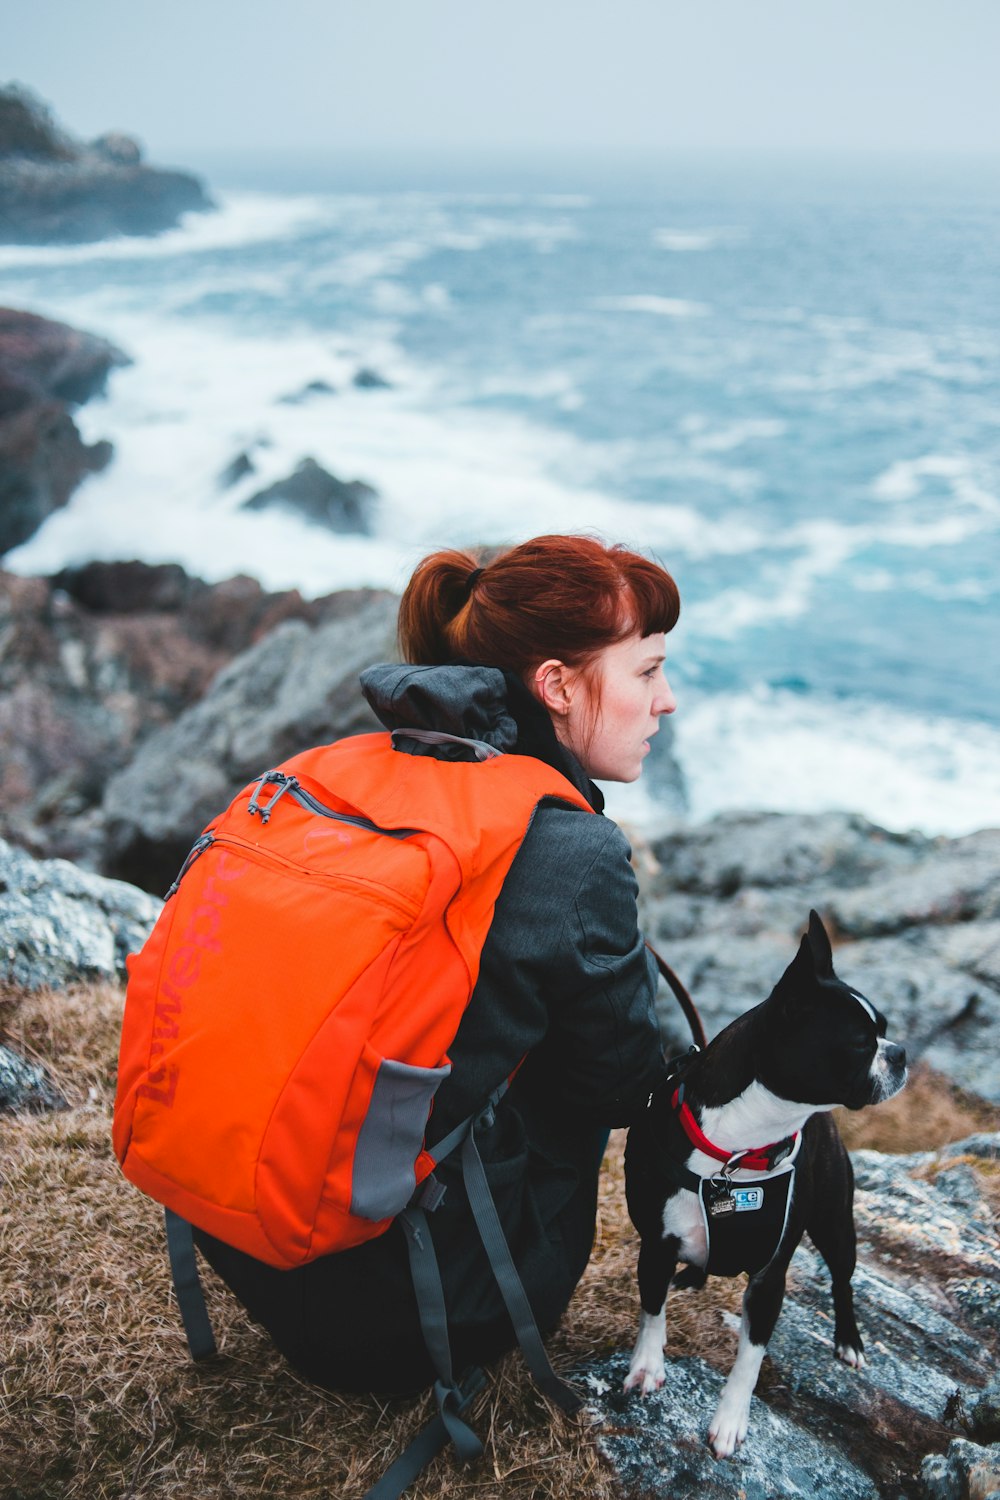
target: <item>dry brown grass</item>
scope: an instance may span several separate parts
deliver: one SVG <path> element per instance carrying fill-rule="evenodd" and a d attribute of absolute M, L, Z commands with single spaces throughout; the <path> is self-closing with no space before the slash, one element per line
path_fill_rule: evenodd
<path fill-rule="evenodd" d="M 327 1394 L 298 1379 L 209 1272 L 205 1281 L 222 1354 L 207 1366 L 191 1365 L 169 1288 L 158 1209 L 123 1181 L 109 1149 L 109 1126 L 122 995 L 108 986 L 34 996 L 0 995 L 0 1028 L 20 1050 L 45 1062 L 72 1106 L 60 1115 L 0 1121 L 3 1206 L 0 1216 L 0 1494 L 7 1500 L 238 1500 L 251 1496 L 359 1497 L 430 1414 L 429 1402 L 395 1402 Z M 513 1356 L 499 1365 L 474 1408 L 473 1424 L 488 1440 L 484 1463 L 462 1471 L 444 1454 L 409 1493 L 417 1500 L 484 1500 L 488 1497 L 612 1500 L 617 1488 L 589 1438 L 586 1418 L 568 1419 L 541 1402 Z M 622 1134 L 614 1136 L 603 1175 L 597 1241 L 590 1265 L 550 1351 L 558 1368 L 628 1344 L 635 1315 L 635 1238 L 624 1209 Z M 941 1080 L 924 1073 L 897 1102 L 844 1123 L 852 1144 L 899 1150 L 936 1145 L 1000 1122 L 1000 1113 L 961 1099 Z M 730 1359 L 734 1340 L 722 1314 L 738 1310 L 741 1283 L 714 1281 L 702 1293 L 679 1293 L 671 1303 L 671 1353 L 695 1352 L 721 1365 Z"/>

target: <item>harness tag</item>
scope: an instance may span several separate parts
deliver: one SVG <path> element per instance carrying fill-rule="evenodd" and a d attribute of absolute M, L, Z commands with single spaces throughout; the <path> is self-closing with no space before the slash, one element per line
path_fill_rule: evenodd
<path fill-rule="evenodd" d="M 736 1213 L 758 1210 L 763 1206 L 764 1198 L 764 1190 L 760 1187 L 744 1187 L 738 1186 L 733 1188 L 732 1193 L 734 1200 L 734 1206 Z"/>
<path fill-rule="evenodd" d="M 713 1179 L 706 1186 L 706 1198 L 708 1211 L 711 1217 L 716 1218 L 727 1216 L 736 1212 L 737 1205 L 729 1185 L 725 1180 Z"/>

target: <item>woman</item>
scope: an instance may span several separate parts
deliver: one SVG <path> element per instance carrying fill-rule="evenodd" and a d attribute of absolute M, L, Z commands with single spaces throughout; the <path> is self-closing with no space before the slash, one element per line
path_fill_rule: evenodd
<path fill-rule="evenodd" d="M 564 1311 L 589 1257 L 595 1226 L 598 1170 L 609 1128 L 629 1124 L 664 1071 L 653 1007 L 654 973 L 637 926 L 636 889 L 626 841 L 614 822 L 557 804 L 541 803 L 503 886 L 482 954 L 479 979 L 451 1049 L 452 1071 L 438 1091 L 428 1133 L 428 1148 L 479 1108 L 503 1079 L 516 1074 L 480 1147 L 495 1204 L 538 1324 L 549 1330 Z M 582 537 L 544 536 L 507 550 L 483 565 L 460 550 L 435 553 L 418 565 L 401 602 L 399 625 L 404 664 L 373 667 L 361 677 L 364 694 L 385 726 L 484 741 L 503 752 L 536 757 L 557 769 L 599 813 L 604 801 L 590 777 L 627 782 L 637 779 L 660 718 L 676 706 L 663 672 L 664 638 L 680 613 L 676 586 L 664 569 L 637 554 Z M 402 1393 L 423 1388 L 436 1378 L 420 1328 L 402 1227 L 397 1221 L 378 1239 L 292 1270 L 277 1270 L 200 1232 L 195 1236 L 206 1257 L 292 1363 L 307 1377 L 333 1388 Z M 494 1358 L 514 1345 L 514 1334 L 473 1221 L 458 1167 L 449 1160 L 437 1169 L 446 1197 L 432 1217 L 456 1371 Z M 431 743 L 404 737 L 395 739 L 400 752 L 466 759 L 472 752 L 450 740 Z"/>

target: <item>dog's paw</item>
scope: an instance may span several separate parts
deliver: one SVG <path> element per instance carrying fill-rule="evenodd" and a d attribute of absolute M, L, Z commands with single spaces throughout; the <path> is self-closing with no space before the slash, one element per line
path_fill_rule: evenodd
<path fill-rule="evenodd" d="M 749 1413 L 748 1406 L 741 1403 L 727 1403 L 723 1398 L 710 1424 L 708 1434 L 709 1444 L 716 1458 L 723 1459 L 731 1457 L 746 1438 L 749 1422 Z"/>
<path fill-rule="evenodd" d="M 624 1383 L 623 1389 L 626 1393 L 636 1389 L 643 1398 L 662 1387 L 665 1381 L 665 1365 L 661 1354 L 658 1360 L 633 1361 Z"/>
<path fill-rule="evenodd" d="M 861 1348 L 851 1344 L 837 1344 L 835 1352 L 837 1358 L 851 1368 L 860 1371 L 866 1368 L 866 1358 Z"/>

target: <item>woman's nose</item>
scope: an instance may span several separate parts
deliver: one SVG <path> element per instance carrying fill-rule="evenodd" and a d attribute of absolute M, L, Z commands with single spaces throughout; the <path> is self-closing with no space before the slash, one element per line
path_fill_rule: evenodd
<path fill-rule="evenodd" d="M 658 692 L 654 700 L 653 711 L 655 715 L 663 715 L 672 713 L 676 707 L 676 700 L 666 676 L 661 674 Z"/>

